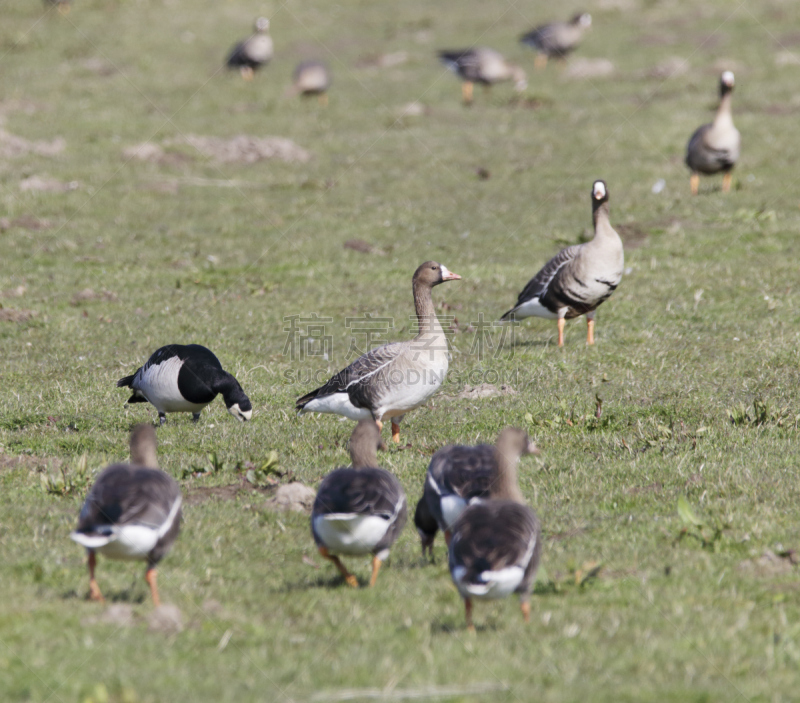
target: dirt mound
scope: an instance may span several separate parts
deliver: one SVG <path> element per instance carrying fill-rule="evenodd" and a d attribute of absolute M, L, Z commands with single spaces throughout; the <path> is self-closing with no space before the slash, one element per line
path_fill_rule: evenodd
<path fill-rule="evenodd" d="M 289 163 L 296 162 L 305 163 L 311 159 L 311 154 L 289 139 L 278 137 L 257 137 L 246 135 L 238 135 L 228 139 L 209 136 L 188 135 L 165 141 L 164 146 L 179 145 L 188 145 L 193 147 L 201 154 L 221 163 L 253 163 L 263 160 L 276 159 Z"/>
<path fill-rule="evenodd" d="M 32 154 L 49 157 L 58 155 L 64 151 L 67 142 L 61 137 L 57 137 L 50 141 L 31 141 L 13 134 L 0 127 L 0 157 L 5 158 L 15 158 Z"/>

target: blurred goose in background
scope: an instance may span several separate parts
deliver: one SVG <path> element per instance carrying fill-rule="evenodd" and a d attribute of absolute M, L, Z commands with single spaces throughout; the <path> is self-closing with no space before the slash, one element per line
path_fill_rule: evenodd
<path fill-rule="evenodd" d="M 55 6 L 61 15 L 65 15 L 69 13 L 71 8 L 71 0 L 44 0 L 44 4 L 47 6 Z"/>
<path fill-rule="evenodd" d="M 500 320 L 518 320 L 533 316 L 558 320 L 558 347 L 563 346 L 565 319 L 571 319 L 585 314 L 587 318 L 587 344 L 594 345 L 594 318 L 597 307 L 610 297 L 621 281 L 624 267 L 624 256 L 622 240 L 609 222 L 609 195 L 605 180 L 596 180 L 592 188 L 592 201 L 594 236 L 589 242 L 565 248 L 549 261 L 529 282 L 520 294 L 516 305 L 502 316 Z"/>
<path fill-rule="evenodd" d="M 535 513 L 526 505 L 517 483 L 517 464 L 521 456 L 535 451 L 535 447 L 524 431 L 516 428 L 505 428 L 498 438 L 492 475 L 489 482 L 489 499 L 469 505 L 452 526 L 452 536 L 449 547 L 449 568 L 453 582 L 464 600 L 467 628 L 474 630 L 472 619 L 472 599 L 498 599 L 518 592 L 524 620 L 528 623 L 530 616 L 529 596 L 535 580 L 541 554 L 541 528 Z"/>
<path fill-rule="evenodd" d="M 527 87 L 527 80 L 526 75 L 522 68 L 514 64 L 509 63 L 500 53 L 488 48 L 473 48 L 465 50 L 443 50 L 438 52 L 439 59 L 452 71 L 462 79 L 462 95 L 464 103 L 468 105 L 472 103 L 474 82 L 489 87 L 495 83 L 512 80 L 515 84 L 515 90 L 522 93 Z"/>
<path fill-rule="evenodd" d="M 300 62 L 296 67 L 293 76 L 293 85 L 290 92 L 295 95 L 306 96 L 317 95 L 320 105 L 328 105 L 327 92 L 332 83 L 332 75 L 328 66 L 323 62 L 315 60 Z"/>
<path fill-rule="evenodd" d="M 166 422 L 166 413 L 179 412 L 192 412 L 194 423 L 199 420 L 200 412 L 221 393 L 229 413 L 242 422 L 252 418 L 252 404 L 235 378 L 223 369 L 217 357 L 208 349 L 200 345 L 182 345 L 172 344 L 160 348 L 153 353 L 147 362 L 132 375 L 119 379 L 116 387 L 127 387 L 133 390 L 133 395 L 127 400 L 128 404 L 150 402 L 157 410 L 161 426 Z"/>
<path fill-rule="evenodd" d="M 583 37 L 584 32 L 591 27 L 592 19 L 589 13 L 578 13 L 568 22 L 557 22 L 545 24 L 537 27 L 520 37 L 520 42 L 537 50 L 534 66 L 541 69 L 546 65 L 549 58 L 565 59 L 567 55 L 577 48 Z"/>
<path fill-rule="evenodd" d="M 423 555 L 427 546 L 431 554 L 437 528 L 443 532 L 449 546 L 452 525 L 468 505 L 489 498 L 491 490 L 491 483 L 495 473 L 496 446 L 483 444 L 475 446 L 452 445 L 442 448 L 433 455 L 427 471 L 423 491 L 415 517 L 415 522 L 423 544 Z M 429 515 L 433 521 L 432 529 L 429 521 L 424 525 L 417 524 L 417 514 L 422 522 Z M 534 446 L 531 452 L 540 453 Z"/>
<path fill-rule="evenodd" d="M 377 468 L 377 450 L 382 446 L 379 427 L 371 418 L 359 421 L 350 439 L 351 468 L 340 468 L 327 475 L 321 483 L 312 509 L 311 522 L 312 533 L 320 554 L 334 563 L 348 585 L 358 587 L 358 581 L 341 562 L 339 555 L 373 555 L 370 586 L 374 586 L 382 563 L 388 556 L 389 550 L 407 522 L 407 505 L 405 493 L 397 478 L 387 471 Z"/>
<path fill-rule="evenodd" d="M 167 554 L 179 533 L 182 501 L 180 488 L 174 479 L 157 468 L 156 437 L 153 426 L 143 424 L 135 427 L 130 438 L 131 464 L 113 464 L 102 471 L 90 490 L 81 510 L 77 529 L 69 536 L 87 549 L 88 557 L 90 599 L 100 601 L 104 600 L 95 578 L 96 556 L 97 551 L 110 559 L 147 561 L 145 579 L 150 587 L 154 605 L 160 605 L 156 579 L 156 565 Z"/>
<path fill-rule="evenodd" d="M 253 35 L 235 45 L 227 58 L 227 67 L 233 69 L 238 68 L 244 80 L 253 80 L 254 71 L 269 62 L 273 56 L 273 42 L 269 32 L 270 23 L 267 18 L 261 17 L 256 20 Z"/>
<path fill-rule="evenodd" d="M 441 388 L 449 367 L 449 356 L 447 339 L 435 312 L 432 299 L 432 288 L 446 281 L 460 280 L 460 276 L 449 271 L 445 266 L 433 261 L 428 261 L 419 266 L 411 279 L 419 333 L 409 341 L 392 343 L 372 349 L 334 376 L 324 385 L 299 398 L 295 403 L 299 414 L 314 412 L 339 414 L 354 420 L 373 419 L 381 429 L 383 420 L 390 417 L 392 424 L 392 441 L 399 443 L 399 426 L 405 414 L 425 404 Z"/>
<path fill-rule="evenodd" d="M 691 171 L 690 183 L 692 195 L 697 195 L 699 188 L 699 173 L 709 175 L 723 172 L 722 192 L 729 192 L 732 178 L 731 171 L 739 159 L 741 141 L 740 134 L 734 125 L 731 112 L 732 95 L 735 79 L 732 71 L 724 71 L 720 79 L 720 102 L 713 122 L 699 127 L 693 134 L 688 143 L 685 162 Z"/>

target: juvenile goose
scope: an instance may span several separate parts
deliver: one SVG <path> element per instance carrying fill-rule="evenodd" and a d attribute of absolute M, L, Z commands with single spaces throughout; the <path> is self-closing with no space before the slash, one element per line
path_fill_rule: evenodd
<path fill-rule="evenodd" d="M 420 504 L 424 503 L 425 508 L 418 507 L 418 513 L 422 516 L 430 515 L 434 521 L 432 532 L 429 525 L 424 533 L 418 528 L 423 545 L 423 554 L 427 544 L 431 553 L 437 527 L 444 533 L 446 542 L 450 543 L 451 527 L 468 505 L 487 499 L 490 495 L 492 482 L 495 472 L 496 446 L 484 444 L 475 446 L 450 445 L 434 453 L 428 468 Z M 533 447 L 530 452 L 539 454 L 539 450 Z"/>
<path fill-rule="evenodd" d="M 155 429 L 151 426 L 142 424 L 135 427 L 130 438 L 131 464 L 116 464 L 109 466 L 102 471 L 90 490 L 81 510 L 77 529 L 69 536 L 87 549 L 90 595 L 91 600 L 103 601 L 103 597 L 95 578 L 96 555 L 97 551 L 110 559 L 147 561 L 145 579 L 149 586 L 155 607 L 160 604 L 156 579 L 156 566 L 170 549 L 179 532 L 181 517 L 181 491 L 175 480 L 157 468 Z"/>
<path fill-rule="evenodd" d="M 195 423 L 199 420 L 200 412 L 221 392 L 229 413 L 241 421 L 249 420 L 252 415 L 252 404 L 235 378 L 224 370 L 216 356 L 208 349 L 200 345 L 179 345 L 173 344 L 162 347 L 155 351 L 146 363 L 133 374 L 120 379 L 116 387 L 127 387 L 134 390 L 127 403 L 150 402 L 158 411 L 159 420 L 162 425 L 166 422 L 166 413 L 179 412 L 192 412 Z"/>
<path fill-rule="evenodd" d="M 383 419 L 390 418 L 392 423 L 392 440 L 399 443 L 399 425 L 405 414 L 425 404 L 440 388 L 448 371 L 449 357 L 446 337 L 434 309 L 431 293 L 433 287 L 447 281 L 458 280 L 462 278 L 436 262 L 428 261 L 419 266 L 411 279 L 419 333 L 409 341 L 392 343 L 373 349 L 336 374 L 323 386 L 296 400 L 296 407 L 300 414 L 308 412 L 335 413 L 356 420 L 371 418 L 381 427 Z"/>
<path fill-rule="evenodd" d="M 269 32 L 270 23 L 267 18 L 261 17 L 256 20 L 253 35 L 235 45 L 227 59 L 228 68 L 240 70 L 242 78 L 249 81 L 253 79 L 254 71 L 269 62 L 273 56 L 273 42 Z"/>
<path fill-rule="evenodd" d="M 520 42 L 537 50 L 534 66 L 541 69 L 546 65 L 549 58 L 565 59 L 567 55 L 577 48 L 583 37 L 584 32 L 591 27 L 592 20 L 591 15 L 587 13 L 578 13 L 568 22 L 557 22 L 541 25 L 521 36 Z"/>
<path fill-rule="evenodd" d="M 565 248 L 549 261 L 529 282 L 519 295 L 516 305 L 502 316 L 500 320 L 517 320 L 532 316 L 558 320 L 558 347 L 563 346 L 565 319 L 571 319 L 585 314 L 588 320 L 587 344 L 594 345 L 594 318 L 597 307 L 610 297 L 621 281 L 624 265 L 623 245 L 619 236 L 610 224 L 607 185 L 602 179 L 593 183 L 592 198 L 594 237 L 589 242 Z"/>
<path fill-rule="evenodd" d="M 318 96 L 318 100 L 321 105 L 327 105 L 328 101 L 327 92 L 332 83 L 332 75 L 328 66 L 324 62 L 313 60 L 299 63 L 294 71 L 292 93 L 303 96 Z"/>
<path fill-rule="evenodd" d="M 720 102 L 713 122 L 699 127 L 693 134 L 688 143 L 685 162 L 691 171 L 690 181 L 691 193 L 695 196 L 699 190 L 699 173 L 709 175 L 723 172 L 722 192 L 729 192 L 732 178 L 731 171 L 739 159 L 741 141 L 740 134 L 734 125 L 731 112 L 732 93 L 734 88 L 734 73 L 726 70 L 720 77 Z"/>
<path fill-rule="evenodd" d="M 340 468 L 327 475 L 321 483 L 312 509 L 311 526 L 313 536 L 321 555 L 332 561 L 350 586 L 357 587 L 359 582 L 343 565 L 338 555 L 373 555 L 370 587 L 375 585 L 381 563 L 388 557 L 390 548 L 402 530 L 407 520 L 407 506 L 405 494 L 399 482 L 391 473 L 377 467 L 377 450 L 382 444 L 378 427 L 372 419 L 361 419 L 350 438 L 351 468 Z"/>
<path fill-rule="evenodd" d="M 540 524 L 534 512 L 526 505 L 517 483 L 516 465 L 520 457 L 536 450 L 524 431 L 514 428 L 507 428 L 501 432 L 497 444 L 493 473 L 490 483 L 490 499 L 469 505 L 453 525 L 449 553 L 449 568 L 454 584 L 464 600 L 467 626 L 472 631 L 472 600 L 498 599 L 518 592 L 524 620 L 528 623 L 530 615 L 529 597 L 534 583 L 541 555 Z"/>
<path fill-rule="evenodd" d="M 527 81 L 525 73 L 522 68 L 509 62 L 499 53 L 489 48 L 474 48 L 465 50 L 443 50 L 438 52 L 439 59 L 452 71 L 462 79 L 462 95 L 464 103 L 468 105 L 472 103 L 474 82 L 488 87 L 496 83 L 510 80 L 514 80 L 516 92 L 523 92 L 527 87 Z"/>

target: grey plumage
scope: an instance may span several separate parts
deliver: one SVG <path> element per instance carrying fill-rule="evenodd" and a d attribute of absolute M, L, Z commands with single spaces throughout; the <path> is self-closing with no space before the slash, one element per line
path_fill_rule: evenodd
<path fill-rule="evenodd" d="M 572 17 L 569 22 L 555 22 L 542 25 L 535 28 L 523 35 L 520 39 L 522 43 L 535 49 L 540 53 L 552 58 L 563 58 L 576 49 L 583 37 L 584 32 L 591 26 L 591 16 L 587 13 L 578 13 Z"/>

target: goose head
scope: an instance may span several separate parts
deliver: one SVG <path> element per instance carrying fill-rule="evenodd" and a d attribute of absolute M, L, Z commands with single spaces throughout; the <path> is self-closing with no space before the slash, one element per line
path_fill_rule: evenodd
<path fill-rule="evenodd" d="M 414 286 L 421 285 L 432 287 L 447 281 L 460 280 L 461 276 L 452 272 L 445 266 L 434 261 L 427 261 L 419 266 L 415 272 L 413 278 Z"/>
<path fill-rule="evenodd" d="M 727 94 L 732 92 L 734 88 L 735 83 L 735 79 L 733 71 L 725 71 L 721 74 L 720 81 L 720 94 L 722 98 Z"/>
<path fill-rule="evenodd" d="M 227 409 L 230 414 L 241 422 L 249 421 L 252 416 L 252 403 L 242 389 L 238 382 L 233 376 L 229 376 L 228 386 L 223 389 L 223 398 Z"/>
<path fill-rule="evenodd" d="M 596 205 L 607 202 L 609 198 L 607 186 L 604 180 L 597 180 L 593 183 L 592 192 L 592 202 Z"/>
<path fill-rule="evenodd" d="M 270 20 L 264 17 L 258 17 L 254 25 L 256 33 L 265 33 L 269 31 L 270 25 Z"/>
<path fill-rule="evenodd" d="M 386 450 L 386 446 L 382 441 L 379 427 L 373 419 L 364 419 L 359 421 L 351 436 L 349 443 L 349 449 L 352 466 L 356 468 L 377 468 L 377 450 Z"/>
<path fill-rule="evenodd" d="M 498 449 L 509 457 L 514 459 L 530 454 L 539 455 L 540 451 L 534 442 L 525 431 L 519 428 L 511 427 L 506 427 L 500 434 L 498 438 L 497 445 Z"/>
<path fill-rule="evenodd" d="M 587 29 L 591 26 L 592 22 L 592 16 L 588 13 L 577 13 L 572 19 L 570 23 L 573 25 L 578 26 L 582 28 Z"/>

